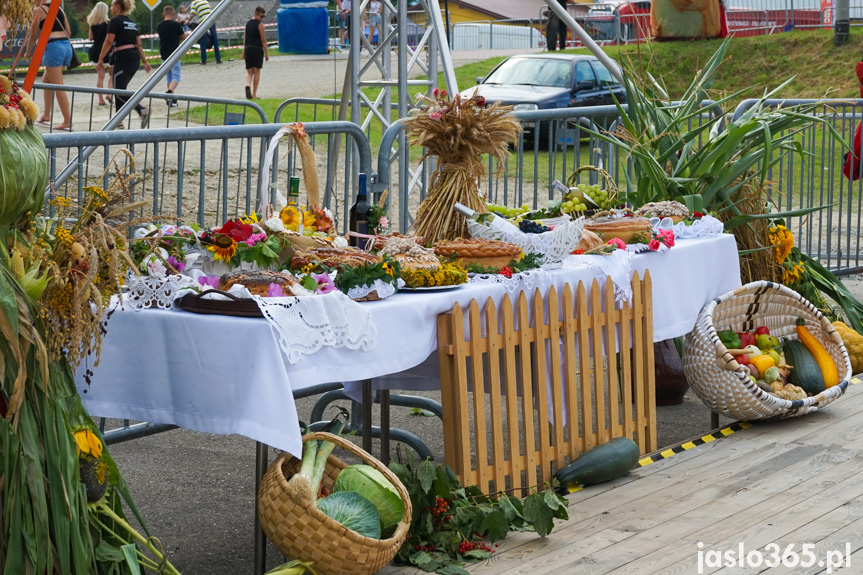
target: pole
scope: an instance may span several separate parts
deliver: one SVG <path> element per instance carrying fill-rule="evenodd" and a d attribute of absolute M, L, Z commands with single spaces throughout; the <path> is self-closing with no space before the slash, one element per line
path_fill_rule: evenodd
<path fill-rule="evenodd" d="M 209 29 L 213 22 L 226 12 L 234 0 L 222 0 L 207 19 L 205 25 L 199 25 L 192 32 L 170 56 L 129 99 L 123 107 L 102 127 L 100 131 L 110 131 L 117 127 L 123 120 L 153 89 L 167 74 L 189 49 L 195 46 L 199 40 Z M 79 156 L 75 157 L 57 177 L 53 183 L 53 187 L 60 187 L 77 170 L 78 164 L 83 163 L 99 146 L 89 146 L 83 150 Z M 43 28 L 43 34 L 46 30 L 50 33 L 50 27 L 47 22 Z M 50 192 L 50 183 L 46 193 Z M 34 66 L 31 62 L 31 71 Z"/>
<path fill-rule="evenodd" d="M 452 49 L 450 34 L 450 17 L 448 7 L 448 0 L 444 0 L 444 13 L 445 17 L 446 31 L 447 45 Z"/>
<path fill-rule="evenodd" d="M 557 0 L 544 0 L 549 7 L 585 45 L 609 71 L 618 82 L 623 83 L 623 77 L 619 67 L 613 60 L 606 55 L 594 41 L 572 17 L 565 8 L 558 3 Z"/>
<path fill-rule="evenodd" d="M 153 35 L 154 29 L 154 19 L 153 10 L 151 7 L 150 12 L 150 50 L 152 51 L 154 47 L 154 39 Z"/>

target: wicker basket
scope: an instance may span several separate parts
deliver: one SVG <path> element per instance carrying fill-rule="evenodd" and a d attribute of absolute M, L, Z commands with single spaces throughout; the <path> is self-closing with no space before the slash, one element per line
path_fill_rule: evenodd
<path fill-rule="evenodd" d="M 320 575 L 369 575 L 376 572 L 393 559 L 407 536 L 412 514 L 410 498 L 404 486 L 394 474 L 378 460 L 346 439 L 324 432 L 315 432 L 304 435 L 303 440 L 325 439 L 348 451 L 379 471 L 395 486 L 405 505 L 404 515 L 391 538 L 381 540 L 364 537 L 323 514 L 311 500 L 294 500 L 286 491 L 288 479 L 299 470 L 300 461 L 293 457 L 278 458 L 265 473 L 258 492 L 258 509 L 262 528 L 267 536 L 280 551 L 290 558 L 313 563 L 314 570 Z M 332 454 L 328 460 L 322 483 L 324 487 L 331 487 L 337 475 L 347 465 Z"/>
<path fill-rule="evenodd" d="M 802 415 L 826 406 L 845 392 L 852 374 L 849 358 L 841 339 L 833 326 L 812 304 L 787 287 L 767 281 L 760 281 L 747 284 L 708 303 L 699 314 L 695 328 L 684 340 L 683 366 L 687 380 L 703 402 L 715 412 L 737 420 L 777 419 Z M 807 329 L 820 341 L 837 365 L 840 383 L 817 395 L 794 401 L 779 398 L 762 390 L 748 378 L 749 370 L 735 361 L 718 337 L 717 332 L 730 328 L 736 331 L 750 331 L 761 325 L 768 326 L 771 334 L 781 338 L 797 339 L 795 321 L 800 317 L 805 318 Z"/>
<path fill-rule="evenodd" d="M 609 191 L 609 200 L 612 207 L 617 204 L 619 197 L 619 190 L 614 180 L 609 173 L 602 169 L 591 165 L 586 165 L 580 167 L 575 170 L 567 177 L 566 184 L 569 188 L 576 187 L 578 184 L 579 174 L 582 172 L 596 172 L 602 177 Z M 587 200 L 592 202 L 591 198 L 587 198 Z"/>

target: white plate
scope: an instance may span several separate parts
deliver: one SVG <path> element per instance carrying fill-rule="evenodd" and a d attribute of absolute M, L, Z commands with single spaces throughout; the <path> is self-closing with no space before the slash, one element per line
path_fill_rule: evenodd
<path fill-rule="evenodd" d="M 412 288 L 407 286 L 403 287 L 398 290 L 399 292 L 406 291 L 416 292 L 425 291 L 441 291 L 459 288 L 467 284 L 466 282 L 461 284 L 446 285 L 440 286 L 420 287 Z"/>

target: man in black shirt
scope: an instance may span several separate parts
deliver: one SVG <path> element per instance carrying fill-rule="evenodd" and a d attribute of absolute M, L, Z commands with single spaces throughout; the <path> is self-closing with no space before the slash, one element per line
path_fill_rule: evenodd
<path fill-rule="evenodd" d="M 547 33 L 547 43 L 549 51 L 555 51 L 559 45 L 561 50 L 565 49 L 568 29 L 566 25 L 553 11 L 548 10 Z M 567 6 L 567 0 L 558 0 L 558 2 L 565 10 Z"/>
<path fill-rule="evenodd" d="M 179 46 L 180 42 L 188 36 L 188 32 L 184 31 L 182 25 L 175 20 L 175 11 L 173 6 L 167 5 L 163 10 L 164 20 L 157 25 L 156 30 L 160 39 L 160 55 L 163 62 L 167 60 L 171 55 Z M 174 93 L 180 81 L 181 69 L 181 65 L 179 60 L 166 75 L 167 89 L 167 93 Z M 174 107 L 178 106 L 177 100 L 173 99 L 169 101 L 169 107 Z"/>

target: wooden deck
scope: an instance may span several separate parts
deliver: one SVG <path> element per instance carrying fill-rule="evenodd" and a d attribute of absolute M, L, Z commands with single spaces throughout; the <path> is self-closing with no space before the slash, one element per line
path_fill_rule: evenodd
<path fill-rule="evenodd" d="M 625 575 L 720 573 L 724 574 L 775 573 L 828 573 L 825 561 L 829 551 L 849 554 L 850 565 L 837 571 L 846 574 L 863 573 L 863 384 L 851 385 L 845 396 L 820 412 L 783 421 L 760 423 L 646 465 L 611 483 L 589 487 L 570 495 L 570 520 L 557 523 L 552 534 L 542 541 L 533 533 L 511 533 L 497 549 L 496 557 L 468 568 L 472 575 L 526 574 Z M 804 543 L 813 545 L 815 559 L 813 567 L 710 567 L 708 562 L 699 569 L 699 552 L 715 551 L 738 550 L 742 542 L 747 553 L 758 549 L 768 558 L 765 546 L 775 542 L 783 552 L 793 542 L 793 551 L 800 554 Z M 388 569 L 385 573 L 419 573 L 413 569 Z"/>

